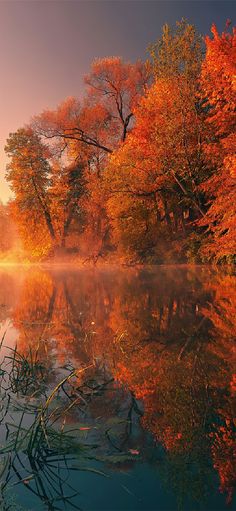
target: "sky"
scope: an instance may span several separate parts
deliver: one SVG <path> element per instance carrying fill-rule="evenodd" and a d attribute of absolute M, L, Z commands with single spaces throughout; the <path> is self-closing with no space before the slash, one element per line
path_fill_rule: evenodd
<path fill-rule="evenodd" d="M 172 25 L 183 17 L 195 25 L 201 34 L 209 34 L 213 21 L 221 32 L 228 17 L 235 25 L 236 17 L 236 1 L 232 0 L 187 0 L 183 1 L 135 0 L 0 0 L 0 178 L 0 201 L 7 202 L 10 192 L 4 177 L 7 159 L 4 154 L 4 145 L 9 134 L 30 121 L 31 117 L 47 108 L 54 108 L 64 99 L 69 96 L 83 96 L 83 77 L 89 70 L 91 62 L 97 57 L 114 56 L 122 56 L 125 60 L 134 61 L 139 58 L 144 59 L 147 55 L 147 47 L 161 36 L 162 26 L 166 23 Z"/>

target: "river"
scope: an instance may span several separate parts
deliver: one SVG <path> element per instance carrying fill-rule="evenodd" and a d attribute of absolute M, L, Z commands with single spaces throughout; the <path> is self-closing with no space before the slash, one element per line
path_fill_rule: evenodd
<path fill-rule="evenodd" d="M 86 511 L 225 510 L 236 505 L 233 489 L 235 482 L 235 419 L 233 415 L 233 401 L 236 389 L 235 362 L 236 315 L 236 278 L 234 274 L 204 266 L 162 266 L 154 268 L 94 269 L 15 267 L 0 267 L 0 334 L 3 339 L 1 353 L 0 461 L 2 510 L 63 510 L 82 509 Z"/>

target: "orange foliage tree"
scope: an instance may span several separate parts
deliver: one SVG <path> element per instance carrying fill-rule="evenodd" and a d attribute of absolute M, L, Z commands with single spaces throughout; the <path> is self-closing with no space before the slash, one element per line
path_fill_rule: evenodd
<path fill-rule="evenodd" d="M 59 247 L 64 247 L 71 228 L 82 215 L 80 204 L 80 199 L 84 190 L 83 165 L 82 161 L 68 165 L 66 161 L 55 154 L 55 148 L 43 143 L 41 137 L 30 127 L 20 129 L 9 136 L 5 150 L 10 159 L 7 168 L 6 177 L 15 196 L 10 205 L 10 210 L 19 227 L 19 231 L 23 240 L 24 246 L 31 258 L 40 258 L 48 254 L 49 250 L 54 251 Z"/>
<path fill-rule="evenodd" d="M 41 114 L 35 117 L 34 123 L 39 133 L 49 138 L 57 138 L 72 144 L 75 150 L 76 143 L 82 143 L 93 149 L 98 149 L 106 153 L 111 153 L 118 142 L 125 139 L 129 127 L 134 113 L 133 110 L 141 96 L 148 81 L 148 71 L 145 65 L 140 62 L 134 64 L 123 62 L 121 58 L 111 57 L 94 61 L 91 71 L 84 79 L 88 87 L 87 94 L 81 103 L 74 98 L 69 98 L 65 101 L 54 111 L 46 110 Z M 96 150 L 94 157 L 96 161 Z M 77 155 L 79 150 L 77 145 Z"/>
<path fill-rule="evenodd" d="M 110 138 L 113 134 L 114 139 L 114 143 L 125 140 L 131 124 L 131 120 L 134 114 L 134 109 L 143 94 L 148 81 L 149 75 L 148 68 L 140 60 L 134 64 L 123 62 L 120 57 L 108 57 L 110 58 L 98 59 L 92 65 L 91 73 L 85 77 L 85 83 L 89 86 L 88 93 L 90 99 L 103 105 L 109 116 L 111 124 L 110 133 Z"/>
<path fill-rule="evenodd" d="M 69 98 L 65 101 L 54 111 L 45 111 L 34 119 L 33 125 L 39 135 L 49 139 L 54 139 L 60 150 L 67 148 L 69 155 L 75 159 L 83 155 L 86 168 L 86 190 L 84 198 L 84 206 L 87 218 L 86 227 L 87 233 L 82 242 L 90 250 L 98 254 L 102 252 L 102 247 L 108 238 L 109 224 L 105 207 L 105 189 L 101 187 L 101 174 L 107 161 L 107 157 L 125 138 L 132 125 L 132 121 L 135 106 L 143 93 L 148 80 L 149 73 L 145 65 L 140 62 L 134 64 L 123 62 L 121 58 L 111 57 L 95 61 L 92 65 L 91 72 L 84 78 L 87 85 L 87 94 L 81 103 L 74 98 Z"/>
<path fill-rule="evenodd" d="M 42 143 L 39 137 L 35 134 L 31 128 L 23 128 L 10 135 L 5 148 L 6 153 L 10 158 L 10 163 L 8 163 L 6 177 L 15 196 L 11 209 L 19 227 L 19 231 L 27 248 L 34 254 L 35 247 L 38 248 L 40 256 L 44 253 L 45 247 L 49 247 L 55 240 L 55 233 L 50 212 L 50 204 L 47 192 L 49 182 L 50 167 L 48 161 L 49 152 L 47 147 Z"/>
<path fill-rule="evenodd" d="M 236 113 L 235 109 L 236 97 L 236 32 L 234 28 L 231 34 L 228 30 L 219 34 L 214 24 L 212 30 L 213 38 L 206 37 L 206 57 L 202 67 L 202 88 L 208 110 L 207 120 L 209 133 L 205 146 L 205 153 L 215 169 L 211 177 L 204 184 L 204 189 L 208 194 L 210 202 L 210 207 L 202 224 L 207 226 L 212 234 L 211 241 L 204 250 L 218 259 L 228 256 L 234 256 L 236 252 L 236 224 L 235 220 L 236 212 L 236 157 L 235 153 L 236 141 Z"/>
<path fill-rule="evenodd" d="M 166 224 L 166 232 L 170 237 L 179 230 L 185 234 L 187 217 L 189 226 L 191 221 L 204 215 L 204 197 L 199 188 L 199 184 L 208 171 L 203 154 L 203 141 L 205 134 L 203 117 L 198 100 L 199 80 L 201 61 L 201 46 L 193 26 L 183 21 L 177 25 L 176 32 L 172 34 L 168 26 L 164 27 L 162 39 L 152 50 L 155 82 L 140 101 L 135 111 L 135 127 L 123 145 L 110 157 L 106 179 L 111 193 L 108 202 L 108 211 L 113 223 L 115 238 L 124 245 L 127 241 L 129 247 L 134 249 L 137 245 L 146 250 L 158 244 L 159 238 L 165 236 L 162 225 Z"/>

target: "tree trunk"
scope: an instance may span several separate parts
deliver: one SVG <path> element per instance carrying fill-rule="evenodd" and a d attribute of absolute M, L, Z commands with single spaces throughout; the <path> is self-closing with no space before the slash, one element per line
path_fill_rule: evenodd
<path fill-rule="evenodd" d="M 64 248 L 65 248 L 66 243 L 66 239 L 68 235 L 70 226 L 72 221 L 75 209 L 75 205 L 74 205 L 70 207 L 68 215 L 64 223 L 63 230 L 63 232 L 61 242 L 61 247 Z"/>
<path fill-rule="evenodd" d="M 42 209 L 48 230 L 51 238 L 54 243 L 56 237 L 51 218 L 50 212 L 47 206 L 42 198 L 40 194 L 36 183 L 34 177 L 32 177 L 32 180 L 36 195 L 42 208 Z"/>
<path fill-rule="evenodd" d="M 162 200 L 163 200 L 163 204 L 165 215 L 166 222 L 169 233 L 172 234 L 172 224 L 170 216 L 168 209 L 167 201 L 164 197 Z"/>
<path fill-rule="evenodd" d="M 181 215 L 180 220 L 181 218 L 181 224 L 182 230 L 184 235 L 186 235 L 186 229 L 184 215 L 183 211 L 181 209 Z"/>

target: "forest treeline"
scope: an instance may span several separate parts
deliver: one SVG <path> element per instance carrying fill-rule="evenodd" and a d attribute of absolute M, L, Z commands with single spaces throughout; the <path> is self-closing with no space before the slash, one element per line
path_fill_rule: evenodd
<path fill-rule="evenodd" d="M 66 99 L 54 110 L 45 110 L 31 120 L 29 124 L 10 134 L 5 149 L 9 159 L 5 176 L 15 196 L 0 212 L 0 222 L 14 220 L 25 253 L 30 260 L 42 260 L 68 254 L 76 259 L 96 261 L 102 256 L 108 260 L 119 259 L 130 263 L 197 262 L 206 261 L 235 262 L 236 248 L 236 130 L 236 30 L 230 28 L 230 22 L 226 23 L 225 31 L 221 34 L 212 25 L 212 35 L 203 39 L 192 25 L 182 19 L 174 28 L 165 24 L 160 40 L 150 46 L 147 62 L 126 63 L 121 57 L 109 57 L 96 60 L 85 78 L 85 90 L 83 99 L 72 97 Z"/>

